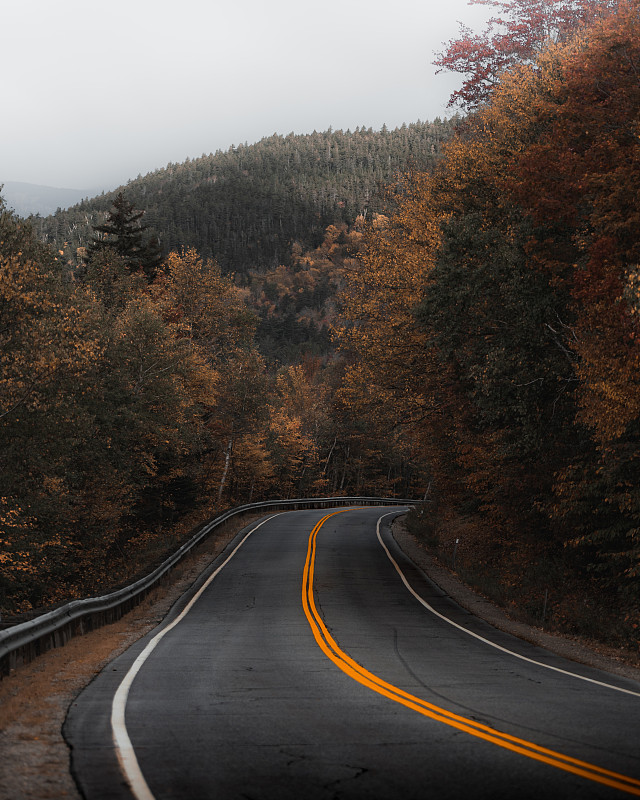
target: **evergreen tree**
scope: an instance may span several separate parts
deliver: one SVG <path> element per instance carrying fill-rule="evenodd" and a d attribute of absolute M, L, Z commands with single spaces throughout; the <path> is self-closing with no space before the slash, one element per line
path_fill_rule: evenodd
<path fill-rule="evenodd" d="M 157 237 L 145 240 L 144 233 L 148 228 L 141 221 L 145 212 L 134 208 L 121 191 L 116 197 L 106 220 L 103 224 L 92 226 L 96 234 L 89 246 L 89 259 L 108 248 L 114 250 L 125 262 L 131 273 L 142 271 L 149 281 L 153 280 L 162 261 L 162 255 Z"/>

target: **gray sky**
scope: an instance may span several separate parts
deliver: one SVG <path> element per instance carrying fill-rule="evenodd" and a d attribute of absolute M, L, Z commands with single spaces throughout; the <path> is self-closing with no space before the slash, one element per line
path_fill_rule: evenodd
<path fill-rule="evenodd" d="M 162 166 L 271 135 L 338 129 L 390 126 L 447 116 L 446 101 L 460 77 L 435 73 L 432 54 L 458 33 L 457 20 L 479 29 L 488 15 L 486 8 L 467 5 L 467 0 L 273 0 L 114 0 L 103 3 L 86 0 L 1 0 L 0 50 L 3 62 L 2 99 L 3 119 L 0 129 L 0 181 L 19 181 L 79 189 L 109 189 Z"/>

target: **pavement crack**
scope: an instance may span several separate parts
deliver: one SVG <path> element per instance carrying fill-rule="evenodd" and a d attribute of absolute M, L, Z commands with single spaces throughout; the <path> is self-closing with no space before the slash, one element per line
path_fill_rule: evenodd
<path fill-rule="evenodd" d="M 398 658 L 407 671 L 413 678 L 419 684 L 431 694 L 440 700 L 445 700 L 449 703 L 453 703 L 454 706 L 467 712 L 470 718 L 477 722 L 491 726 L 491 721 L 483 717 L 478 715 L 476 710 L 470 707 L 457 702 L 451 698 L 438 692 L 426 683 L 415 673 L 401 653 L 398 644 L 398 631 L 394 627 L 394 649 Z"/>
<path fill-rule="evenodd" d="M 283 748 L 280 748 L 280 753 L 285 756 L 289 758 L 290 760 L 286 762 L 286 767 L 288 768 L 297 763 L 308 760 L 309 757 L 304 753 L 297 753 L 289 751 Z"/>
<path fill-rule="evenodd" d="M 324 784 L 322 788 L 333 792 L 332 800 L 340 800 L 342 793 L 340 786 L 343 784 L 350 783 L 357 780 L 370 771 L 368 768 L 361 767 L 357 767 L 347 764 L 341 764 L 342 768 L 354 771 L 354 774 L 350 776 L 337 779 Z"/>
<path fill-rule="evenodd" d="M 407 661 L 401 653 L 398 644 L 398 630 L 394 627 L 393 631 L 394 633 L 394 650 L 399 660 L 412 678 L 418 682 L 421 686 L 429 691 L 433 691 L 412 669 Z"/>

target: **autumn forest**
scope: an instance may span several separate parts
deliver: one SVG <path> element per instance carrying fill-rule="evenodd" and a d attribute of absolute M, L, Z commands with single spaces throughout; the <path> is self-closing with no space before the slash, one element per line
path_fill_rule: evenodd
<path fill-rule="evenodd" d="M 525 620 L 637 649 L 640 609 L 640 5 L 635 0 L 478 0 L 497 14 L 480 35 L 465 29 L 436 56 L 438 67 L 462 75 L 455 118 L 388 129 L 278 136 L 140 176 L 121 189 L 48 217 L 25 220 L 0 207 L 0 612 L 8 617 L 105 590 L 129 581 L 183 541 L 195 524 L 229 506 L 268 498 L 333 495 L 381 495 L 420 499 L 407 521 L 414 535 L 468 582 Z"/>

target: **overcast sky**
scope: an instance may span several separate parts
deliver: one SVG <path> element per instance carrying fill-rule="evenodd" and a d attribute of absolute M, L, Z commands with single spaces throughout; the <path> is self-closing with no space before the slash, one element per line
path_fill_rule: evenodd
<path fill-rule="evenodd" d="M 392 126 L 449 115 L 446 105 L 450 92 L 459 85 L 459 76 L 435 74 L 432 55 L 457 33 L 459 20 L 478 30 L 487 16 L 486 8 L 468 5 L 466 0 L 172 0 L 108 0 L 102 4 L 83 0 L 1 0 L 0 45 L 3 67 L 0 137 L 0 181 L 19 181 L 77 189 L 110 189 L 157 168 L 274 134 L 309 133 L 315 130 Z"/>

